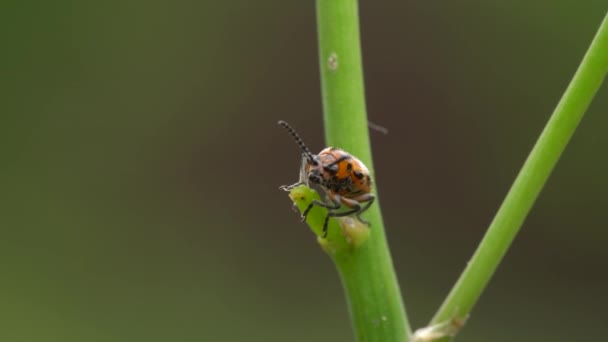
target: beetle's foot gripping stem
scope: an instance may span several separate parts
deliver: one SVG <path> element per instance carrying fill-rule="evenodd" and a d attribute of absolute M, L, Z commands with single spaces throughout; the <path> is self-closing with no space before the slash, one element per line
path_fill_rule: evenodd
<path fill-rule="evenodd" d="M 368 226 L 369 227 L 371 227 L 371 223 L 368 221 L 362 218 L 361 218 L 359 214 L 356 215 L 356 216 L 359 221 L 360 222 Z"/>
<path fill-rule="evenodd" d="M 285 191 L 289 192 L 290 191 L 296 187 L 297 187 L 304 184 L 303 182 L 298 182 L 291 185 L 283 185 L 279 187 L 279 189 Z"/>

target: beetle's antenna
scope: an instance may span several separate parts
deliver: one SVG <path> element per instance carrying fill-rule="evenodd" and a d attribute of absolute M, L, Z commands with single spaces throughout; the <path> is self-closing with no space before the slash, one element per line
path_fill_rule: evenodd
<path fill-rule="evenodd" d="M 281 119 L 278 123 L 278 124 L 285 128 L 292 136 L 303 152 L 308 160 L 312 163 L 315 164 L 314 156 L 304 143 L 295 130 L 286 122 L 282 120 Z"/>

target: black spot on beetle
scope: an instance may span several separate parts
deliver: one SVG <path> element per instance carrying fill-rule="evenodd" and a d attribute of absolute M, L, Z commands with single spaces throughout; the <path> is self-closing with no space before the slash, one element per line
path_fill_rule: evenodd
<path fill-rule="evenodd" d="M 353 164 L 349 163 L 347 165 L 347 170 L 346 168 L 347 173 L 351 173 L 352 171 L 353 166 L 351 165 Z"/>
<path fill-rule="evenodd" d="M 324 170 L 325 170 L 331 174 L 336 174 L 338 171 L 338 165 L 336 164 L 329 166 L 324 166 Z"/>
<path fill-rule="evenodd" d="M 361 171 L 357 170 L 355 170 L 354 173 L 355 177 L 360 180 L 364 177 L 363 173 Z"/>

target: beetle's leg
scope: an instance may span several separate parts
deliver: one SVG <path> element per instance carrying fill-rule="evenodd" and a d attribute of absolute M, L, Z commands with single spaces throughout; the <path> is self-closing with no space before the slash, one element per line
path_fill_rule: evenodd
<path fill-rule="evenodd" d="M 283 185 L 279 187 L 280 190 L 289 191 L 290 191 L 294 188 L 301 185 L 305 184 L 305 183 L 300 181 L 298 182 L 293 184 L 288 186 L 289 185 Z"/>
<path fill-rule="evenodd" d="M 328 223 L 329 219 L 332 215 L 333 211 L 339 209 L 341 206 L 341 197 L 337 194 L 329 192 L 328 195 L 329 199 L 333 202 L 333 206 L 327 206 L 327 205 L 324 207 L 328 208 L 328 213 L 325 218 L 323 228 L 323 238 L 326 238 L 328 230 Z"/>
<path fill-rule="evenodd" d="M 313 200 L 304 211 L 302 214 L 302 220 L 304 223 L 306 219 L 308 214 L 313 207 L 314 205 L 326 208 L 329 210 L 334 210 L 339 209 L 341 205 L 340 202 L 340 196 L 338 195 L 333 195 L 329 194 L 328 198 L 329 197 L 332 203 L 325 203 L 317 200 Z"/>
<path fill-rule="evenodd" d="M 340 212 L 335 212 L 330 215 L 333 217 L 340 217 L 347 216 L 352 214 L 356 215 L 360 222 L 369 225 L 368 221 L 361 219 L 360 214 L 367 210 L 373 202 L 376 197 L 372 194 L 364 194 L 352 199 L 342 197 L 341 200 L 342 204 L 353 209 L 348 211 Z M 362 208 L 361 203 L 364 202 L 368 202 Z"/>
<path fill-rule="evenodd" d="M 332 212 L 330 216 L 335 217 L 341 217 L 350 215 L 361 211 L 361 207 L 359 203 L 360 202 L 355 201 L 355 200 L 342 197 L 343 198 L 340 198 L 342 204 L 352 209 L 350 210 L 339 212 Z"/>
<path fill-rule="evenodd" d="M 279 187 L 279 189 L 286 191 L 290 191 L 294 188 L 301 185 L 305 185 L 308 186 L 308 181 L 306 169 L 307 161 L 307 156 L 303 153 L 300 166 L 299 177 L 299 181 L 294 184 L 288 186 L 284 185 Z"/>
<path fill-rule="evenodd" d="M 334 208 L 330 208 L 324 222 L 323 231 L 323 238 L 327 237 L 328 227 L 328 222 L 330 217 L 338 217 L 347 216 L 360 211 L 360 207 L 357 202 L 340 196 L 336 194 L 337 195 L 329 196 L 336 205 Z M 332 210 L 338 210 L 341 206 L 343 204 L 354 209 L 342 212 L 336 212 Z"/>
<path fill-rule="evenodd" d="M 375 199 L 375 195 L 367 193 L 369 194 L 364 194 L 354 198 L 353 200 L 357 201 L 359 203 L 368 202 L 356 213 L 356 217 L 360 220 L 359 221 L 365 224 L 369 225 L 371 224 L 367 221 L 361 218 L 360 215 L 368 209 L 373 203 Z"/>

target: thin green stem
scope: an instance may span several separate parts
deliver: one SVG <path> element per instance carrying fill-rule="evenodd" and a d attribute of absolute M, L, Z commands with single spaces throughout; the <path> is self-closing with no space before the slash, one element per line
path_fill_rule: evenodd
<path fill-rule="evenodd" d="M 524 221 L 550 174 L 601 84 L 608 70 L 608 14 L 604 19 L 594 39 L 571 82 L 526 161 L 473 257 L 430 324 L 436 324 L 454 319 L 464 319 L 468 315 L 495 271 Z"/>
<path fill-rule="evenodd" d="M 316 4 L 323 103 L 326 138 L 329 145 L 341 148 L 356 156 L 368 166 L 373 178 L 374 174 L 367 124 L 359 32 L 358 5 L 356 0 L 317 0 Z M 371 222 L 370 238 L 362 245 L 343 253 L 339 252 L 332 255 L 342 280 L 356 337 L 360 341 L 404 342 L 409 338 L 410 330 L 384 232 L 383 223 L 378 200 L 363 216 Z"/>

